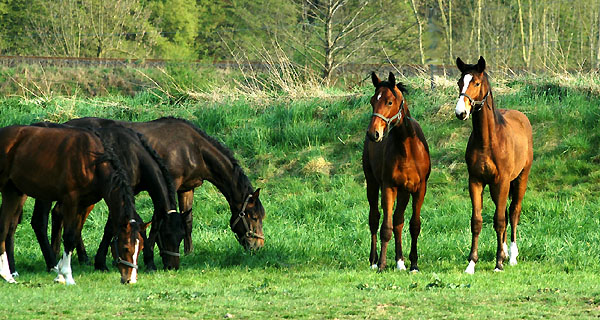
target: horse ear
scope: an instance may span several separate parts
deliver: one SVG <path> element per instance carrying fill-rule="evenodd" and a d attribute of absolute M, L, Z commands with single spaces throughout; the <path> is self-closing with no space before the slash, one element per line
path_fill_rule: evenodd
<path fill-rule="evenodd" d="M 484 71 L 486 66 L 486 64 L 485 60 L 481 55 L 480 57 L 477 64 L 477 68 L 480 73 Z"/>
<path fill-rule="evenodd" d="M 461 57 L 457 57 L 456 61 L 457 69 L 458 67 L 459 71 L 464 72 L 465 70 L 465 63 L 459 58 Z"/>
<path fill-rule="evenodd" d="M 375 73 L 374 70 L 371 74 L 371 76 L 372 82 L 375 87 L 378 87 L 381 81 Z"/>
<path fill-rule="evenodd" d="M 252 199 L 258 199 L 259 197 L 260 192 L 261 188 L 259 188 L 255 190 L 252 196 Z"/>
<path fill-rule="evenodd" d="M 390 72 L 388 77 L 388 81 L 391 85 L 392 89 L 395 86 L 396 82 L 396 80 L 394 74 L 391 72 Z"/>
<path fill-rule="evenodd" d="M 142 223 L 140 229 L 142 231 L 144 231 L 151 225 L 152 221 L 147 222 L 149 223 Z"/>

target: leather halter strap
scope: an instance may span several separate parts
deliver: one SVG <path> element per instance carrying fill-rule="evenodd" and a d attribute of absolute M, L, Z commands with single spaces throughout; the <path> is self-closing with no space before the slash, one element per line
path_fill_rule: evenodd
<path fill-rule="evenodd" d="M 375 116 L 381 118 L 385 123 L 386 121 L 386 131 L 384 135 L 385 138 L 390 131 L 394 127 L 390 125 L 392 121 L 397 120 L 402 116 L 402 110 L 404 103 L 404 98 L 403 98 L 399 107 L 399 109 L 398 113 L 393 116 L 389 118 L 379 113 L 372 113 L 372 116 Z M 398 123 L 396 121 L 396 123 L 394 126 Z"/>
<path fill-rule="evenodd" d="M 461 93 L 459 96 L 459 98 L 463 96 L 467 98 L 472 106 L 474 107 L 473 110 L 473 112 L 480 111 L 485 103 L 491 92 L 489 89 L 486 95 L 485 95 L 483 99 L 479 101 L 475 100 L 465 93 Z"/>
<path fill-rule="evenodd" d="M 160 228 L 162 224 L 162 219 L 161 221 L 158 229 L 157 236 L 157 243 L 160 253 L 161 257 L 163 254 L 176 257 L 180 257 L 182 255 L 178 252 L 175 252 L 164 249 L 161 236 Z M 177 212 L 176 210 L 169 210 L 168 212 L 167 210 L 167 215 L 174 213 L 178 213 Z"/>
<path fill-rule="evenodd" d="M 244 203 L 236 219 L 233 223 L 231 227 L 233 229 L 237 224 L 240 220 L 242 221 L 246 231 L 245 236 L 247 238 L 254 238 L 263 239 L 264 241 L 264 236 L 259 235 L 252 230 L 249 225 L 247 221 L 245 210 L 246 210 L 247 205 L 252 197 L 252 194 L 249 194 Z"/>

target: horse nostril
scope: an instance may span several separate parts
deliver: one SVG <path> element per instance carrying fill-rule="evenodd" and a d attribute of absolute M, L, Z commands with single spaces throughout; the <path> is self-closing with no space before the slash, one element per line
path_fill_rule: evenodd
<path fill-rule="evenodd" d="M 375 134 L 375 139 L 378 140 L 380 135 L 378 131 L 376 131 Z"/>

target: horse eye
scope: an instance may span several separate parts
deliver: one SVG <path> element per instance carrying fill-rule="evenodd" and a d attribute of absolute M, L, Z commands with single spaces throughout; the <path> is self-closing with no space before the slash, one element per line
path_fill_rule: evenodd
<path fill-rule="evenodd" d="M 475 87 L 481 86 L 480 85 L 480 83 L 475 83 Z"/>
<path fill-rule="evenodd" d="M 392 101 L 388 101 L 387 105 L 388 104 L 390 106 L 392 106 L 393 102 Z"/>

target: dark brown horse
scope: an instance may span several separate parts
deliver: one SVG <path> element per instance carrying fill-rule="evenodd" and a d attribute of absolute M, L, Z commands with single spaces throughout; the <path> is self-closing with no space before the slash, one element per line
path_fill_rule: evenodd
<path fill-rule="evenodd" d="M 418 271 L 417 241 L 421 226 L 420 213 L 426 191 L 427 182 L 431 169 L 428 145 L 419 124 L 410 114 L 407 103 L 403 95 L 404 86 L 396 84 L 394 75 L 390 73 L 387 81 L 381 81 L 373 71 L 371 75 L 375 91 L 370 101 L 373 108 L 373 112 L 365 139 L 362 162 L 367 185 L 367 196 L 370 208 L 369 221 L 371 236 L 370 265 L 382 271 L 386 266 L 387 247 L 393 232 L 395 239 L 395 257 L 397 270 L 405 270 L 401 236 L 404 223 L 404 213 L 411 195 L 413 213 L 410 221 L 411 251 L 409 257 L 411 262 L 410 271 Z M 378 201 L 380 189 L 383 212 L 383 220 L 380 231 L 381 251 L 378 258 L 377 251 L 377 233 L 379 226 L 380 215 Z"/>
<path fill-rule="evenodd" d="M 455 111 L 457 119 L 466 120 L 472 115 L 473 130 L 468 141 L 465 157 L 469 175 L 469 189 L 472 205 L 472 216 L 471 221 L 472 241 L 468 267 L 464 271 L 473 275 L 478 257 L 478 239 L 482 226 L 482 198 L 484 186 L 489 185 L 492 199 L 496 206 L 494 217 L 494 225 L 497 235 L 496 266 L 495 271 L 503 271 L 503 261 L 510 254 L 510 265 L 516 265 L 518 252 L 516 241 L 516 231 L 521 212 L 521 207 L 533 159 L 532 129 L 528 119 L 521 111 L 496 109 L 494 99 L 485 69 L 485 59 L 481 57 L 476 65 L 466 64 L 458 57 L 456 62 L 461 74 L 458 84 L 460 94 Z M 511 227 L 511 246 L 509 254 L 506 242 L 508 217 L 506 210 L 509 194 L 512 198 L 509 210 Z"/>
<path fill-rule="evenodd" d="M 165 269 L 179 269 L 179 247 L 185 233 L 185 228 L 182 215 L 177 214 L 176 205 L 176 192 L 169 173 L 163 161 L 154 150 L 147 143 L 143 135 L 125 127 L 116 125 L 108 128 L 97 128 L 96 132 L 106 139 L 111 139 L 116 152 L 127 171 L 134 195 L 142 191 L 147 191 L 154 205 L 153 226 L 144 248 L 144 263 L 150 269 L 156 269 L 153 257 L 153 248 L 157 238 L 159 243 L 159 248 Z M 59 237 L 62 225 L 58 209 L 59 205 L 55 206 L 53 216 L 52 250 L 50 250 L 47 237 L 47 218 L 51 203 L 36 200 L 32 221 L 32 225 L 49 268 L 55 265 L 53 251 L 55 255 L 60 249 Z M 108 270 L 106 266 L 106 255 L 112 235 L 110 216 L 95 261 L 95 268 L 101 270 Z M 77 245 L 78 256 L 81 262 L 88 258 L 82 240 Z M 68 127 L 67 125 L 48 123 L 39 123 L 35 126 Z M 93 204 L 85 210 L 84 217 L 88 216 L 93 207 Z"/>
<path fill-rule="evenodd" d="M 105 141 L 99 136 L 90 131 L 70 128 L 47 128 L 28 126 L 10 126 L 0 129 L 0 190 L 2 194 L 2 208 L 0 212 L 0 274 L 7 282 L 15 282 L 10 272 L 6 251 L 5 240 L 11 238 L 21 213 L 21 207 L 26 196 L 30 196 L 44 201 L 58 201 L 62 204 L 61 213 L 64 218 L 64 250 L 62 258 L 57 265 L 58 276 L 55 280 L 69 285 L 74 284 L 70 262 L 73 249 L 81 234 L 84 209 L 103 198 L 107 204 L 112 222 L 112 229 L 115 236 L 115 247 L 118 252 L 117 258 L 121 275 L 121 283 L 134 283 L 137 278 L 137 256 L 143 247 L 143 240 L 140 234 L 144 227 L 140 222 L 135 220 L 136 216 L 132 193 L 124 170 L 109 141 Z"/>
<path fill-rule="evenodd" d="M 75 126 L 101 128 L 108 128 L 114 126 L 125 126 L 143 134 L 150 144 L 164 161 L 173 179 L 175 187 L 178 193 L 179 207 L 186 219 L 184 244 L 186 253 L 191 252 L 192 248 L 191 242 L 193 193 L 194 189 L 202 185 L 203 181 L 209 181 L 219 189 L 229 203 L 231 211 L 230 225 L 241 245 L 248 249 L 258 249 L 264 245 L 264 237 L 262 229 L 262 221 L 265 215 L 264 209 L 259 198 L 260 189 L 254 190 L 249 180 L 229 149 L 189 122 L 181 119 L 171 118 L 163 118 L 148 122 L 127 122 L 96 118 L 82 118 L 71 120 L 65 124 Z"/>

